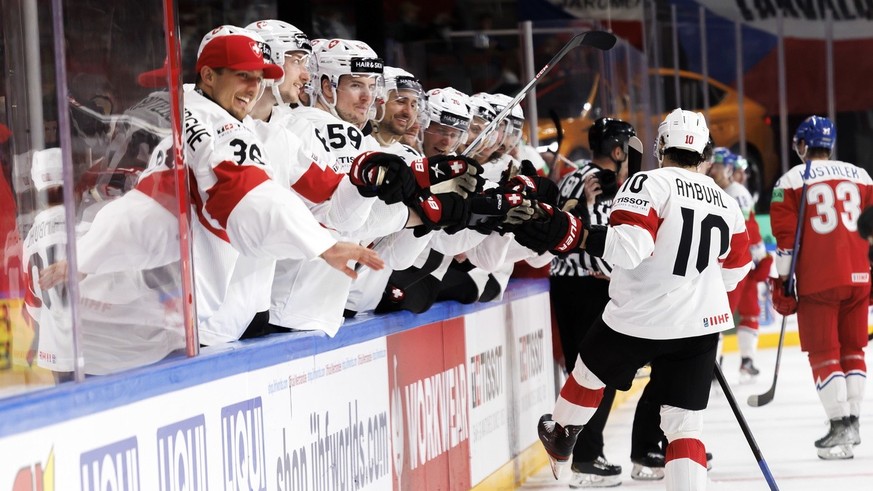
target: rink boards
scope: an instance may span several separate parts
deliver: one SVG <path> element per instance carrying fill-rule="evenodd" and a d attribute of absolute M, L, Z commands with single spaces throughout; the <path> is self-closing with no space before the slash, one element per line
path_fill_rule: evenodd
<path fill-rule="evenodd" d="M 544 462 L 534 429 L 539 415 L 550 410 L 554 400 L 554 379 L 547 281 L 530 280 L 514 284 L 502 302 L 473 306 L 448 303 L 418 317 L 407 313 L 354 321 L 343 328 L 334 340 L 311 333 L 280 335 L 205 351 L 198 359 L 177 359 L 120 376 L 89 379 L 84 383 L 0 401 L 0 490 L 201 490 L 466 489 L 518 483 Z"/>

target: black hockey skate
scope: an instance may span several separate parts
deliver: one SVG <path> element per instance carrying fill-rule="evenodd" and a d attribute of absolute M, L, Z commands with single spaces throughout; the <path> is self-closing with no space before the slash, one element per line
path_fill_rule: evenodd
<path fill-rule="evenodd" d="M 660 480 L 664 478 L 665 456 L 657 452 L 649 452 L 642 458 L 632 458 L 633 468 L 631 474 L 631 478 L 635 480 L 649 481 Z"/>
<path fill-rule="evenodd" d="M 855 439 L 860 440 L 851 424 L 849 417 L 844 417 L 830 420 L 829 432 L 822 438 L 816 441 L 815 444 L 819 458 L 826 460 L 845 459 L 852 459 L 854 455 L 852 449 Z"/>
<path fill-rule="evenodd" d="M 859 416 L 849 416 L 849 421 L 854 433 L 853 445 L 856 446 L 861 443 L 860 430 Z"/>
<path fill-rule="evenodd" d="M 621 466 L 610 464 L 603 456 L 599 456 L 594 461 L 588 462 L 574 462 L 571 467 L 572 475 L 569 485 L 572 488 L 592 488 L 613 487 L 621 484 L 620 473 L 621 475 Z"/>
<path fill-rule="evenodd" d="M 555 479 L 560 479 L 563 469 L 568 465 L 579 433 L 584 428 L 580 425 L 570 425 L 563 427 L 552 419 L 552 414 L 545 414 L 540 418 L 537 428 L 539 437 L 549 457 L 551 468 Z"/>
<path fill-rule="evenodd" d="M 760 370 L 754 365 L 752 358 L 748 357 L 743 357 L 741 360 L 740 371 L 741 375 L 744 375 L 748 377 L 754 377 L 760 374 Z"/>

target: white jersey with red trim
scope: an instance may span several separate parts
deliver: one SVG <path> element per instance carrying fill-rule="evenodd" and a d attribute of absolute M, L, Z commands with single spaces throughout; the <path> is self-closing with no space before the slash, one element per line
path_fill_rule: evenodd
<path fill-rule="evenodd" d="M 707 176 L 678 167 L 667 167 L 635 174 L 624 183 L 613 201 L 603 258 L 614 266 L 609 291 L 611 298 L 603 313 L 603 321 L 617 332 L 645 339 L 673 339 L 694 337 L 723 331 L 734 327 L 726 292 L 734 289 L 750 269 L 749 241 L 743 216 L 736 202 Z"/>
<path fill-rule="evenodd" d="M 221 107 L 194 90 L 185 94 L 185 140 L 186 162 L 190 170 L 194 205 L 197 215 L 192 230 L 195 267 L 195 288 L 197 295 L 197 311 L 201 329 L 201 344 L 211 344 L 240 336 L 247 325 L 213 321 L 216 327 L 210 328 L 207 322 L 227 300 L 232 278 L 250 281 L 259 276 L 234 271 L 241 255 L 265 259 L 293 258 L 303 260 L 313 259 L 335 244 L 336 240 L 316 220 L 301 199 L 285 185 L 273 180 L 272 162 L 284 156 L 269 155 L 268 150 L 254 130 L 253 120 L 247 116 L 241 123 Z M 241 302 L 250 311 L 249 320 L 257 311 L 259 301 Z"/>
<path fill-rule="evenodd" d="M 23 244 L 26 283 L 25 306 L 27 312 L 36 324 L 35 331 L 39 334 L 37 360 L 39 366 L 56 371 L 72 371 L 73 367 L 71 316 L 65 282 L 45 291 L 39 285 L 39 274 L 48 266 L 66 258 L 66 233 L 65 206 L 57 205 L 41 211 L 34 216 L 33 224 L 28 232 Z"/>
<path fill-rule="evenodd" d="M 372 138 L 366 138 L 363 132 L 356 126 L 340 119 L 326 111 L 317 108 L 302 106 L 292 109 L 294 114 L 309 121 L 313 125 L 315 134 L 331 152 L 334 156 L 333 167 L 335 172 L 345 174 L 349 172 L 353 159 L 358 155 L 366 151 L 381 151 L 381 146 Z"/>

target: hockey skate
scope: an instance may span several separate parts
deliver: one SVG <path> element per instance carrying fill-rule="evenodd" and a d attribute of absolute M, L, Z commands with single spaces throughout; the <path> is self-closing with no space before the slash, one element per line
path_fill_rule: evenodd
<path fill-rule="evenodd" d="M 818 457 L 825 460 L 848 459 L 853 459 L 853 452 L 852 448 L 853 444 L 856 439 L 856 434 L 848 417 L 829 420 L 829 432 L 822 438 L 814 442 L 817 449 Z M 861 438 L 857 436 L 858 441 Z"/>
<path fill-rule="evenodd" d="M 556 480 L 560 478 L 564 468 L 569 464 L 578 435 L 583 426 L 570 425 L 563 427 L 552 419 L 552 414 L 544 414 L 540 419 L 537 428 L 539 437 L 548 455 L 552 471 Z"/>
<path fill-rule="evenodd" d="M 752 358 L 748 357 L 743 357 L 741 360 L 741 364 L 739 369 L 740 373 L 740 378 L 741 382 L 749 382 L 753 380 L 760 374 L 760 370 L 754 365 Z"/>
<path fill-rule="evenodd" d="M 861 443 L 860 430 L 859 416 L 849 416 L 849 421 L 852 428 L 854 432 L 854 437 L 852 442 L 855 447 Z"/>
<path fill-rule="evenodd" d="M 591 462 L 583 462 L 575 463 L 571 466 L 572 474 L 569 485 L 572 488 L 594 488 L 613 487 L 621 484 L 620 473 L 621 475 L 621 466 L 611 464 L 603 457 L 601 456 Z"/>
<path fill-rule="evenodd" d="M 635 480 L 649 481 L 660 480 L 664 478 L 665 459 L 664 455 L 656 452 L 648 452 L 644 458 L 632 458 L 633 468 L 631 474 L 631 478 Z"/>

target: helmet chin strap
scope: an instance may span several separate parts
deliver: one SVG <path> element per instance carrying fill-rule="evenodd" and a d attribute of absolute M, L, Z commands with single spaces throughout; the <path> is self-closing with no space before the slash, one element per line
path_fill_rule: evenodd
<path fill-rule="evenodd" d="M 329 113 L 330 113 L 337 118 L 341 119 L 336 110 L 336 106 L 337 94 L 336 88 L 331 83 L 331 89 L 333 96 L 334 102 L 332 103 L 327 100 L 323 93 L 319 93 L 318 97 L 322 104 L 327 107 Z"/>
<path fill-rule="evenodd" d="M 799 147 L 800 146 L 796 145 L 794 147 L 795 152 L 801 160 L 805 162 L 805 157 L 808 152 L 808 146 L 805 145 L 805 142 L 804 144 L 804 152 L 802 153 L 800 152 Z"/>
<path fill-rule="evenodd" d="M 280 92 L 278 83 L 271 84 L 271 91 L 274 98 L 277 104 L 282 105 L 289 105 L 290 103 L 284 100 Z"/>

